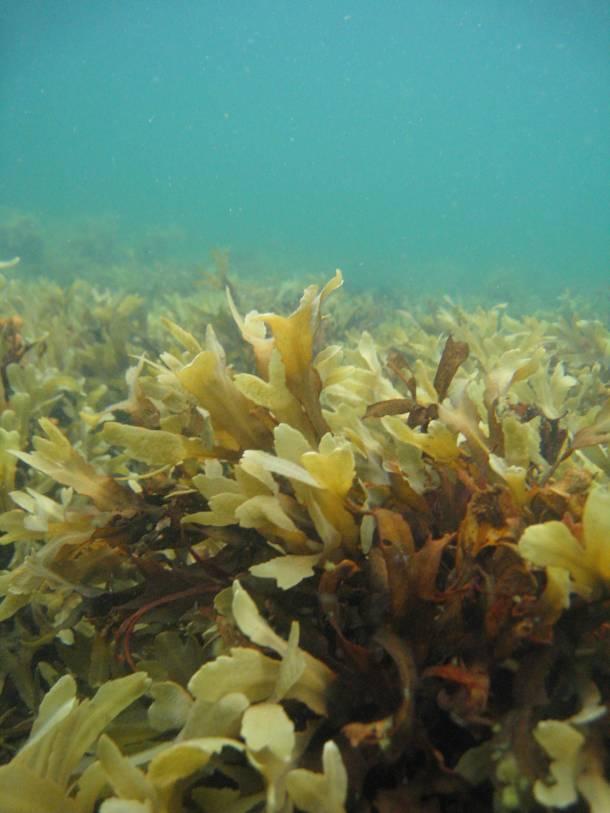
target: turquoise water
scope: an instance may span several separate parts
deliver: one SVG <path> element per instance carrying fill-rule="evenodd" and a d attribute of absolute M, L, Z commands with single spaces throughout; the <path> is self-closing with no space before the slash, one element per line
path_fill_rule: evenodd
<path fill-rule="evenodd" d="M 175 225 L 186 231 L 193 253 L 221 243 L 242 254 L 294 262 L 317 273 L 340 266 L 350 280 L 448 292 L 513 287 L 590 290 L 607 285 L 610 238 L 610 144 L 608 35 L 610 4 L 601 0 L 445 0 L 272 2 L 263 0 L 138 1 L 6 0 L 0 6 L 0 205 L 34 213 L 42 220 L 113 214 L 126 235 Z"/>

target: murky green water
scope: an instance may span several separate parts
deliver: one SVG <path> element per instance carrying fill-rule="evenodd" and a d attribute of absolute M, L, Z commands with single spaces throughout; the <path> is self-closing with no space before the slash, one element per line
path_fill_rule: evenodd
<path fill-rule="evenodd" d="M 610 7 L 598 0 L 552 0 L 501 2 L 495 0 L 282 2 L 233 0 L 101 2 L 27 0 L 0 5 L 0 205 L 36 215 L 47 231 L 60 231 L 78 217 L 112 216 L 126 242 L 167 229 L 163 252 L 203 257 L 213 245 L 226 245 L 258 274 L 283 265 L 306 275 L 341 268 L 352 283 L 397 285 L 416 292 L 470 292 L 514 300 L 534 289 L 545 295 L 567 286 L 579 290 L 600 290 L 606 282 L 610 227 L 607 191 L 610 187 L 607 35 Z"/>

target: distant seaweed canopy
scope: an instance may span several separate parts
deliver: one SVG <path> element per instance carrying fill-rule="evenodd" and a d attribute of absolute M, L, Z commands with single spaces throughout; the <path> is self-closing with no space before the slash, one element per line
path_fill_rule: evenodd
<path fill-rule="evenodd" d="M 255 372 L 234 373 L 211 326 L 202 342 L 174 320 L 161 320 L 174 346 L 154 363 L 143 358 L 127 372 L 128 398 L 100 411 L 100 390 L 75 413 L 79 389 L 70 378 L 62 411 L 35 395 L 42 390 L 33 370 L 27 399 L 14 362 L 7 370 L 16 393 L 5 406 L 0 425 L 0 472 L 14 507 L 0 516 L 1 543 L 15 551 L 0 579 L 1 662 L 6 696 L 16 709 L 0 717 L 7 764 L 0 767 L 0 811 L 35 810 L 39 813 L 171 813 L 175 811 L 309 813 L 563 809 L 579 800 L 597 813 L 610 809 L 610 787 L 604 777 L 609 692 L 610 466 L 604 446 L 610 438 L 608 392 L 592 365 L 564 371 L 561 342 L 548 323 L 501 318 L 500 311 L 441 310 L 431 330 L 406 313 L 386 315 L 378 328 L 392 338 L 381 353 L 366 330 L 346 338 L 346 346 L 319 346 L 322 304 L 343 283 L 339 271 L 320 291 L 312 285 L 290 317 L 252 311 L 241 317 L 229 290 L 229 307 L 254 360 Z M 18 411 L 37 407 L 44 436 L 26 437 Z M 16 459 L 29 468 L 17 477 Z"/>
<path fill-rule="evenodd" d="M 20 257 L 15 257 L 11 259 L 6 261 L 0 261 L 0 271 L 12 269 L 18 265 L 20 261 Z"/>

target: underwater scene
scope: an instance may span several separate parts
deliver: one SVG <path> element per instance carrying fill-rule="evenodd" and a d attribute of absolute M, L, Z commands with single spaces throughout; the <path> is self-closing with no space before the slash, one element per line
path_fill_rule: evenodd
<path fill-rule="evenodd" d="M 175 0 L 9 0 L 0 5 L 0 813 L 488 813 L 610 810 L 610 146 L 609 4 L 595 0 Z"/>

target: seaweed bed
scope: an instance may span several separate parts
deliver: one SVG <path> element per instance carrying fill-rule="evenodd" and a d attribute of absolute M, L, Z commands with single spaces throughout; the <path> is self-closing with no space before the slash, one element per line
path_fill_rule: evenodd
<path fill-rule="evenodd" d="M 449 301 L 406 309 L 383 307 L 372 295 L 335 294 L 342 276 L 306 289 L 297 308 L 294 283 L 273 288 L 231 281 L 220 253 L 217 273 L 191 295 L 148 302 L 134 294 L 100 292 L 83 280 L 60 287 L 4 266 L 0 310 L 0 811 L 143 813 L 283 811 L 413 813 L 565 809 L 607 811 L 610 678 L 610 335 L 603 322 L 577 314 L 567 301 L 556 313 L 512 316 L 504 306 L 465 309 Z"/>

